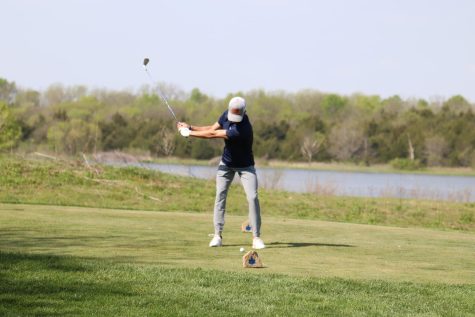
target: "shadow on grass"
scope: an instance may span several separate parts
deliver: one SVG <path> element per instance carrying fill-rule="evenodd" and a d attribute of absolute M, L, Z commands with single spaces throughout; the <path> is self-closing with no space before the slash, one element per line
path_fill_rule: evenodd
<path fill-rule="evenodd" d="M 267 244 L 267 247 L 272 248 L 285 248 L 306 247 L 310 247 L 314 246 L 319 247 L 355 247 L 354 245 L 342 244 L 317 243 L 297 242 L 271 242 Z"/>
<path fill-rule="evenodd" d="M 118 235 L 88 235 L 84 234 L 80 235 L 74 235 L 70 232 L 68 236 L 64 235 L 36 236 L 32 236 L 30 232 L 23 229 L 11 228 L 4 228 L 0 234 L 0 247 L 13 248 L 53 248 L 76 247 L 81 247 L 93 245 L 100 241 L 108 241 L 122 237 Z"/>
<path fill-rule="evenodd" d="M 345 244 L 336 244 L 320 243 L 298 242 L 269 242 L 271 243 L 266 243 L 266 248 L 288 248 L 309 247 L 344 247 L 348 248 L 355 247 L 357 246 Z M 233 247 L 242 246 L 242 244 L 225 244 L 221 247 Z"/>
<path fill-rule="evenodd" d="M 6 313 L 14 315 L 37 315 L 60 316 L 81 314 L 90 303 L 105 298 L 130 296 L 131 294 L 123 284 L 104 279 L 98 279 L 93 273 L 98 269 L 86 259 L 46 255 L 36 255 L 0 252 L 0 315 Z M 69 304 L 72 300 L 76 303 L 73 307 Z"/>

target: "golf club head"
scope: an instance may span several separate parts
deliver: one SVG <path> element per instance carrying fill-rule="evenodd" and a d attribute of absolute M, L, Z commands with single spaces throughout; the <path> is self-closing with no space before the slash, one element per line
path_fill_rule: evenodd
<path fill-rule="evenodd" d="M 178 120 L 173 110 L 169 104 L 168 102 L 168 98 L 162 93 L 159 86 L 157 86 L 157 89 L 160 96 L 167 106 L 168 109 L 173 116 L 176 122 L 177 121 L 178 123 Z M 143 67 L 146 73 L 150 80 L 150 82 L 153 86 L 154 82 L 150 73 L 148 69 L 147 68 L 147 64 L 149 63 L 150 59 L 148 58 L 144 58 L 143 63 Z"/>

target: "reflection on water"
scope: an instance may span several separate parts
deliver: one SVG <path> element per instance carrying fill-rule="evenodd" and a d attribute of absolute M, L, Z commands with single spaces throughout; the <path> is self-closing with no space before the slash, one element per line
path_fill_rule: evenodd
<path fill-rule="evenodd" d="M 324 195 L 409 198 L 439 200 L 446 200 L 462 202 L 475 202 L 475 177 L 426 175 L 418 174 L 400 174 L 345 172 L 309 170 L 297 169 L 279 169 L 259 167 L 257 171 L 260 186 L 265 188 L 282 190 L 294 192 L 304 192 Z M 128 163 L 132 165 L 179 175 L 214 180 L 217 167 L 169 164 L 139 163 Z M 240 177 L 236 176 L 234 181 L 238 183 Z"/>

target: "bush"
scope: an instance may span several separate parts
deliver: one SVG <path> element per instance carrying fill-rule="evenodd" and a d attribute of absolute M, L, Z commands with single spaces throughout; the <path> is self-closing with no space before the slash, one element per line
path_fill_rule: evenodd
<path fill-rule="evenodd" d="M 191 151 L 191 156 L 193 159 L 206 160 L 213 158 L 216 154 L 213 147 L 211 145 L 209 141 L 207 140 L 197 139 L 199 140 L 193 140 Z"/>
<path fill-rule="evenodd" d="M 390 165 L 394 168 L 400 170 L 418 170 L 422 168 L 423 167 L 420 161 L 418 160 L 413 160 L 402 158 L 397 158 L 390 161 Z"/>

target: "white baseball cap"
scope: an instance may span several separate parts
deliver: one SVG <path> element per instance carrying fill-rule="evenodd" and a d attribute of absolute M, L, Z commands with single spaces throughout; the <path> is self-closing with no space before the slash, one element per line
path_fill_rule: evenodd
<path fill-rule="evenodd" d="M 230 100 L 228 108 L 228 120 L 234 122 L 241 122 L 245 113 L 246 105 L 245 99 L 241 97 L 234 97 Z"/>

